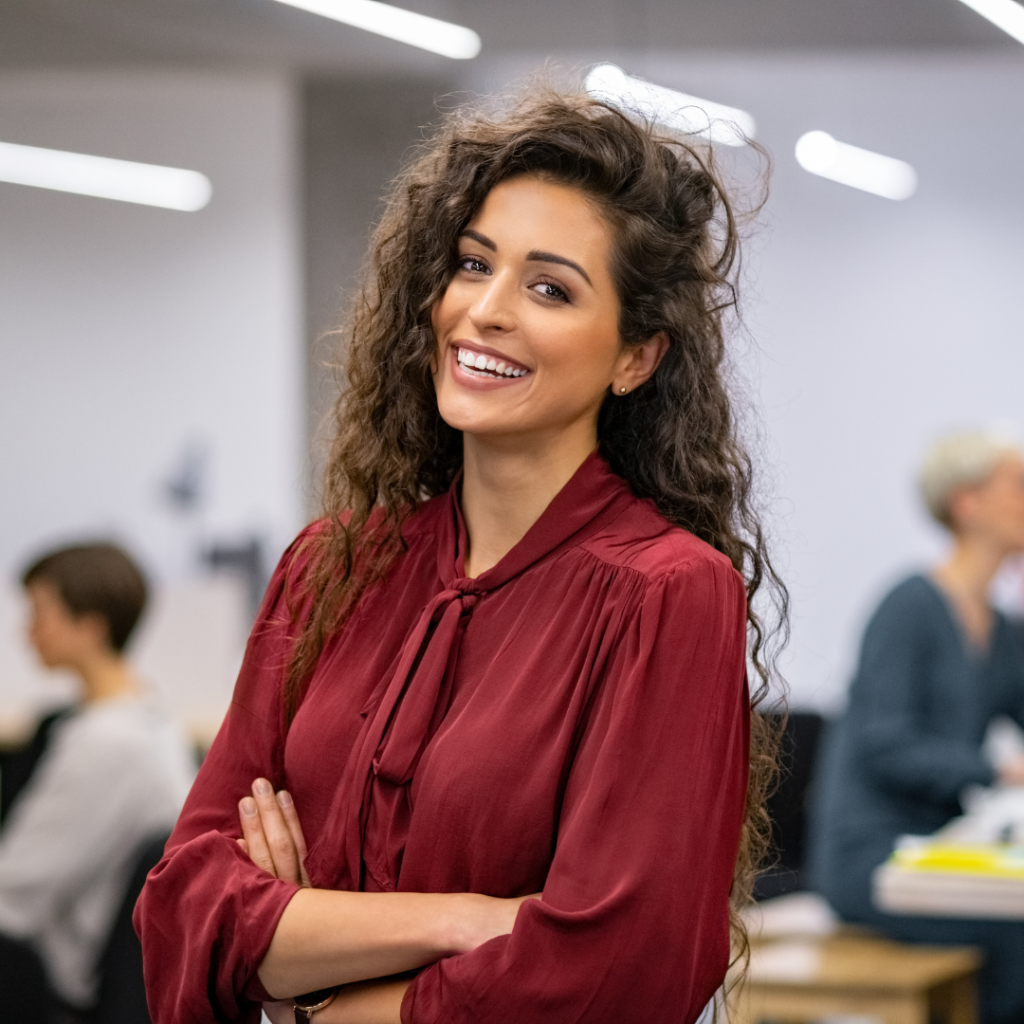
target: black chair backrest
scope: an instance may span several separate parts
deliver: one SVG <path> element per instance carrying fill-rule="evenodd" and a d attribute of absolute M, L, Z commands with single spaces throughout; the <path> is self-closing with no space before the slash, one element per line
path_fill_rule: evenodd
<path fill-rule="evenodd" d="M 768 812 L 772 822 L 774 863 L 759 879 L 754 893 L 759 900 L 806 888 L 806 882 L 803 877 L 805 834 L 808 796 L 824 720 L 821 715 L 811 712 L 790 712 L 787 718 L 780 749 L 781 772 L 778 787 L 768 800 Z"/>
<path fill-rule="evenodd" d="M 151 1024 L 147 1006 L 143 974 L 141 945 L 132 925 L 132 915 L 148 874 L 162 857 L 169 834 L 165 833 L 148 838 L 139 846 L 134 868 L 105 949 L 99 963 L 99 987 L 97 1003 L 90 1016 L 90 1024 Z"/>
<path fill-rule="evenodd" d="M 30 780 L 40 760 L 48 747 L 52 730 L 56 723 L 73 712 L 75 707 L 66 707 L 50 713 L 40 720 L 33 736 L 26 744 L 18 749 L 0 752 L 0 828 L 6 822 L 9 811 L 15 800 Z"/>
<path fill-rule="evenodd" d="M 59 1008 L 41 959 L 36 951 L 26 942 L 0 933 L 0 1024 L 58 1024 Z"/>

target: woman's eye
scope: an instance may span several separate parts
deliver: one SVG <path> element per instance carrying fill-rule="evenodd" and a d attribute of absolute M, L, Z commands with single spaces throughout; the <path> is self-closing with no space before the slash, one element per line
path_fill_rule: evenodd
<path fill-rule="evenodd" d="M 558 285 L 552 282 L 541 282 L 533 287 L 539 294 L 546 298 L 565 303 L 569 302 L 569 297 L 566 291 Z"/>
<path fill-rule="evenodd" d="M 484 262 L 474 257 L 465 257 L 460 259 L 459 264 L 459 268 L 467 271 L 471 273 L 487 273 L 490 269 Z"/>

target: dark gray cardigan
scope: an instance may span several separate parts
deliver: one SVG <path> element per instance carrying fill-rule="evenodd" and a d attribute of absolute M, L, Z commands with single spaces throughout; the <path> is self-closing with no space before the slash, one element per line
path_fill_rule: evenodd
<path fill-rule="evenodd" d="M 810 835 L 810 874 L 813 884 L 844 918 L 870 920 L 870 871 L 887 858 L 900 834 L 930 834 L 960 813 L 959 794 L 967 784 L 991 784 L 994 773 L 979 751 L 987 726 L 997 715 L 1007 715 L 1024 725 L 1024 627 L 998 613 L 987 652 L 971 649 L 947 599 L 930 579 L 917 574 L 897 585 L 884 599 L 867 626 L 847 708 L 826 737 L 813 789 Z"/>

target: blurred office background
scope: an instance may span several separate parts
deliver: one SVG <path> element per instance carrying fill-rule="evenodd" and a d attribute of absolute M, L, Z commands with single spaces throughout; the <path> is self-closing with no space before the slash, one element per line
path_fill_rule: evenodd
<path fill-rule="evenodd" d="M 82 537 L 113 536 L 141 555 L 159 588 L 137 649 L 143 669 L 199 732 L 212 729 L 227 702 L 259 581 L 316 506 L 316 430 L 331 400 L 329 331 L 353 285 L 383 187 L 441 105 L 506 88 L 547 65 L 564 78 L 606 60 L 652 82 L 750 112 L 772 161 L 771 192 L 744 256 L 744 332 L 738 339 L 737 364 L 748 385 L 778 565 L 792 592 L 793 639 L 785 664 L 795 706 L 830 712 L 840 705 L 864 618 L 892 579 L 934 557 L 943 542 L 918 505 L 912 479 L 923 448 L 936 433 L 953 425 L 1021 420 L 1024 188 L 1024 47 L 956 0 L 824 2 L 820 0 L 410 0 L 403 6 L 476 29 L 483 46 L 475 60 L 452 60 L 267 0 L 5 0 L 0 7 L 0 141 L 198 170 L 212 181 L 212 199 L 201 211 L 183 212 L 0 183 L 0 723 L 15 723 L 62 693 L 35 670 L 22 639 L 17 569 L 39 549 Z M 793 156 L 798 137 L 815 130 L 912 164 L 920 180 L 913 197 L 892 201 L 806 173 Z M 750 178 L 751 160 L 727 153 L 738 175 Z"/>

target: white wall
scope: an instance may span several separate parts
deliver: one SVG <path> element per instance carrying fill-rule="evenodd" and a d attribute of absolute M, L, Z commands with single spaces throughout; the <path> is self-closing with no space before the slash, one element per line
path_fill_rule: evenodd
<path fill-rule="evenodd" d="M 921 513 L 912 484 L 916 465 L 930 437 L 951 426 L 1003 419 L 1024 420 L 1024 243 L 1024 56 L 1024 49 L 1005 56 L 822 55 L 732 56 L 593 54 L 580 59 L 610 59 L 658 83 L 746 109 L 758 119 L 758 137 L 774 157 L 771 197 L 747 252 L 746 323 L 753 343 L 742 356 L 762 402 L 767 482 L 773 493 L 777 559 L 793 598 L 793 638 L 786 664 L 794 704 L 833 709 L 841 703 L 864 620 L 883 591 L 901 573 L 934 560 L 944 541 Z M 905 203 L 892 202 L 811 176 L 796 164 L 792 150 L 799 135 L 811 129 L 825 129 L 841 140 L 907 160 L 920 172 L 920 191 Z M 518 73 L 542 63 L 534 56 L 479 70 L 478 88 L 501 88 Z"/>
<path fill-rule="evenodd" d="M 213 201 L 199 213 L 181 213 L 0 183 L 0 576 L 8 581 L 25 559 L 47 545 L 82 536 L 114 534 L 139 553 L 157 581 L 187 588 L 198 571 L 193 551 L 201 543 L 259 533 L 274 558 L 301 524 L 304 457 L 302 449 L 303 356 L 297 179 L 298 91 L 284 78 L 141 71 L 110 73 L 6 73 L 0 76 L 0 139 L 196 169 L 213 181 Z M 162 497 L 162 482 L 174 472 L 189 443 L 209 452 L 208 493 L 196 515 L 178 516 Z M 4 665 L 18 662 L 8 641 L 0 640 L 0 703 L 4 698 Z M 7 599 L 0 635 L 11 637 L 15 604 Z"/>
<path fill-rule="evenodd" d="M 943 541 L 917 508 L 913 470 L 928 439 L 951 424 L 1019 418 L 1024 362 L 1021 321 L 1024 134 L 1024 50 L 1003 56 L 693 55 L 585 54 L 577 60 L 611 59 L 656 81 L 750 110 L 775 161 L 770 202 L 748 250 L 745 307 L 750 339 L 739 352 L 761 400 L 766 481 L 773 496 L 777 559 L 792 591 L 794 636 L 786 665 L 795 704 L 833 708 L 840 704 L 865 617 L 886 586 L 901 573 L 935 558 Z M 85 529 L 116 528 L 170 575 L 195 535 L 264 527 L 278 548 L 299 521 L 298 365 L 289 89 L 274 80 L 138 76 L 129 79 L 5 78 L 0 82 L 0 138 L 193 166 L 213 177 L 215 201 L 199 215 L 175 214 L 0 185 L 0 567 L 6 571 L 38 544 Z M 895 204 L 809 175 L 791 156 L 798 135 L 813 128 L 912 162 L 922 178 L 917 196 Z M 202 524 L 178 527 L 158 500 L 158 485 L 191 435 L 211 438 L 215 486 Z M 516 74 L 539 67 L 544 57 L 528 54 L 512 60 L 474 62 L 463 85 L 485 91 L 504 89 Z"/>

